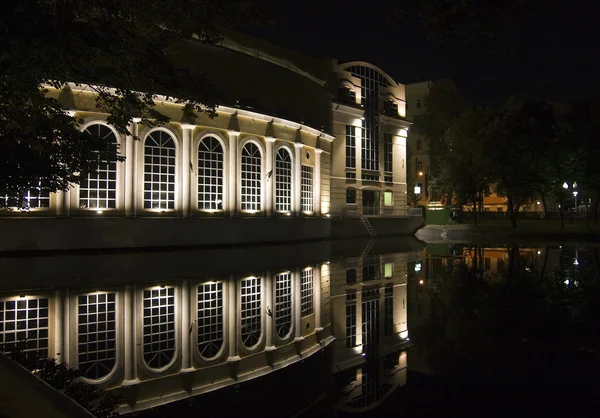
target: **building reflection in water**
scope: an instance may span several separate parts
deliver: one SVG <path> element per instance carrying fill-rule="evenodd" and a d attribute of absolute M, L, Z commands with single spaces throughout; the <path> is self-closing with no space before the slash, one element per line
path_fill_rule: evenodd
<path fill-rule="evenodd" d="M 126 402 L 120 412 L 126 412 L 154 407 L 252 379 L 302 360 L 331 344 L 334 358 L 333 370 L 340 385 L 340 410 L 360 410 L 376 406 L 396 387 L 405 383 L 407 360 L 404 350 L 408 344 L 407 311 L 407 266 L 411 259 L 419 259 L 420 252 L 337 258 L 284 269 L 257 271 L 251 273 L 197 278 L 186 277 L 149 283 L 130 282 L 126 284 L 82 285 L 53 289 L 49 286 L 42 290 L 13 290 L 0 293 L 0 345 L 9 346 L 19 341 L 25 342 L 25 352 L 32 357 L 54 357 L 80 370 L 87 381 L 124 393 Z"/>

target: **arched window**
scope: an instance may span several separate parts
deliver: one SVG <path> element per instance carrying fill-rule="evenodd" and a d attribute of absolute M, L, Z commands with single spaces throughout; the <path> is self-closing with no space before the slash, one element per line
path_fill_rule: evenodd
<path fill-rule="evenodd" d="M 282 339 L 287 337 L 291 331 L 292 319 L 292 309 L 291 286 L 291 272 L 285 272 L 275 276 L 275 286 L 276 298 L 275 307 L 276 329 L 277 335 Z"/>
<path fill-rule="evenodd" d="M 356 189 L 352 188 L 348 188 L 346 191 L 346 204 L 356 204 Z"/>
<path fill-rule="evenodd" d="M 301 316 L 304 317 L 310 315 L 314 313 L 314 288 L 313 269 L 309 268 L 302 271 L 301 278 Z"/>
<path fill-rule="evenodd" d="M 143 291 L 143 350 L 144 360 L 149 367 L 157 369 L 167 366 L 173 359 L 175 352 L 175 289 L 172 287 L 163 287 L 159 288 L 147 289 Z"/>
<path fill-rule="evenodd" d="M 261 183 L 262 179 L 261 156 L 259 148 L 256 144 L 249 142 L 242 148 L 241 163 L 241 209 L 248 211 L 261 211 Z"/>
<path fill-rule="evenodd" d="M 78 296 L 78 368 L 87 379 L 101 379 L 110 373 L 116 365 L 116 293 L 100 292 Z"/>
<path fill-rule="evenodd" d="M 205 137 L 199 144 L 198 149 L 198 209 L 203 210 L 219 210 L 223 208 L 224 172 L 224 153 L 222 145 L 217 138 L 213 136 Z"/>
<path fill-rule="evenodd" d="M 261 323 L 261 279 L 257 277 L 250 277 L 241 281 L 240 290 L 241 288 L 241 336 L 244 346 L 249 348 L 254 346 L 259 342 L 262 330 Z"/>
<path fill-rule="evenodd" d="M 21 298 L 18 300 L 0 300 L 0 352 L 8 352 L 12 350 L 15 343 L 22 343 L 22 354 L 29 360 L 34 360 L 48 357 L 49 329 L 49 321 L 48 298 Z"/>
<path fill-rule="evenodd" d="M 176 159 L 176 150 L 175 143 L 171 135 L 161 130 L 150 132 L 145 141 L 144 148 L 144 209 L 175 209 L 175 181 Z"/>
<path fill-rule="evenodd" d="M 95 173 L 84 174 L 80 185 L 79 200 L 79 205 L 81 208 L 94 209 L 112 209 L 116 208 L 117 168 L 117 161 L 107 161 L 98 153 L 98 165 Z M 104 140 L 117 144 L 117 138 L 113 130 L 104 124 L 93 124 L 83 131 L 89 134 L 100 137 Z"/>
<path fill-rule="evenodd" d="M 285 148 L 281 147 L 278 151 L 276 155 L 275 183 L 276 199 L 276 211 L 285 212 L 291 211 L 291 206 L 292 194 L 291 190 L 292 184 L 292 165 L 290 152 Z"/>
<path fill-rule="evenodd" d="M 223 296 L 223 287 L 222 283 L 212 283 L 200 284 L 197 289 L 198 311 L 198 321 L 197 325 L 198 337 L 198 350 L 201 356 L 207 359 L 213 358 L 218 355 L 223 345 L 224 341 Z"/>

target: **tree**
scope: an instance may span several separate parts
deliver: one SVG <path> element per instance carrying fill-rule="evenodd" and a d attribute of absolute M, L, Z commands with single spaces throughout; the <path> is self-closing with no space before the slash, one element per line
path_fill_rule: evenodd
<path fill-rule="evenodd" d="M 175 99 L 190 118 L 203 111 L 214 117 L 215 93 L 204 75 L 174 67 L 169 55 L 178 43 L 191 40 L 212 44 L 220 41 L 219 28 L 233 26 L 242 22 L 250 24 L 259 20 L 262 0 L 187 0 L 176 2 L 141 0 L 137 2 L 93 0 L 83 2 L 75 0 L 8 0 L 0 17 L 0 195 L 5 206 L 19 205 L 26 191 L 41 186 L 52 191 L 69 189 L 70 184 L 79 182 L 84 173 L 95 171 L 99 157 L 113 162 L 119 158 L 118 149 L 106 141 L 78 130 L 78 121 L 66 115 L 58 101 L 46 96 L 45 85 L 61 88 L 68 82 L 89 83 L 96 94 L 98 108 L 109 115 L 108 122 L 124 135 L 132 118 L 141 118 L 143 124 L 154 126 L 166 123 L 169 119 L 153 106 L 157 93 Z"/>

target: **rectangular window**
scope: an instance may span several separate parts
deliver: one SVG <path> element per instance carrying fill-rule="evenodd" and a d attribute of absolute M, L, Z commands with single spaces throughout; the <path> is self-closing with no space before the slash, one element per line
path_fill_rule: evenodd
<path fill-rule="evenodd" d="M 416 162 L 416 170 L 418 171 L 422 171 L 423 169 L 423 162 L 418 160 Z"/>
<path fill-rule="evenodd" d="M 386 133 L 384 133 L 384 171 L 388 173 L 393 172 L 393 135 Z"/>
<path fill-rule="evenodd" d="M 384 205 L 387 206 L 393 206 L 393 195 L 391 191 L 385 191 L 384 194 Z"/>
<path fill-rule="evenodd" d="M 398 116 L 398 107 L 397 103 L 391 100 L 388 100 L 384 102 L 384 110 L 386 115 L 394 117 L 394 116 Z"/>
<path fill-rule="evenodd" d="M 314 291 L 313 268 L 302 271 L 301 280 L 301 316 L 304 317 L 310 315 L 314 313 L 314 306 L 313 299 Z"/>
<path fill-rule="evenodd" d="M 362 180 L 367 181 L 379 181 L 380 177 L 379 175 L 366 174 L 362 174 Z"/>
<path fill-rule="evenodd" d="M 361 163 L 361 167 L 366 170 L 379 171 L 379 142 L 377 136 L 378 130 L 374 128 L 375 122 L 371 121 L 370 128 L 363 128 L 362 133 L 362 147 L 361 151 L 362 155 Z"/>
<path fill-rule="evenodd" d="M 384 182 L 387 183 L 393 183 L 393 176 L 385 176 L 384 178 Z"/>
<path fill-rule="evenodd" d="M 356 179 L 356 173 L 352 172 L 347 172 L 346 174 L 346 178 L 349 179 Z"/>
<path fill-rule="evenodd" d="M 356 324 L 357 320 L 356 315 L 356 293 L 347 293 L 346 296 L 346 347 L 351 348 L 356 346 L 356 335 L 357 331 Z"/>
<path fill-rule="evenodd" d="M 346 125 L 346 168 L 356 168 L 356 146 L 355 127 L 350 125 Z"/>
<path fill-rule="evenodd" d="M 422 148 L 422 141 L 421 139 L 417 139 L 416 144 L 416 148 L 417 150 L 421 150 Z"/>
<path fill-rule="evenodd" d="M 381 260 L 379 256 L 372 257 L 365 257 L 363 260 L 362 281 L 365 282 L 375 280 L 379 280 L 381 275 Z"/>
<path fill-rule="evenodd" d="M 313 167 L 309 166 L 302 165 L 301 180 L 301 204 L 303 212 L 313 212 Z"/>
<path fill-rule="evenodd" d="M 384 307 L 384 336 L 387 337 L 392 336 L 394 332 L 393 307 L 393 287 L 389 286 L 385 288 Z"/>
<path fill-rule="evenodd" d="M 386 263 L 384 267 L 384 277 L 387 278 L 392 278 L 393 272 L 393 263 Z"/>
<path fill-rule="evenodd" d="M 357 278 L 357 272 L 356 268 L 348 268 L 346 271 L 346 284 L 351 285 L 356 284 Z"/>

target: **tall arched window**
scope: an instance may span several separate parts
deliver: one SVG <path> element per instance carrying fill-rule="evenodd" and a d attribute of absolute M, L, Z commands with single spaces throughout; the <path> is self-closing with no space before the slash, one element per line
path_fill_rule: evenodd
<path fill-rule="evenodd" d="M 110 373 L 116 365 L 116 293 L 99 292 L 78 296 L 78 366 L 83 375 L 90 379 L 101 379 Z"/>
<path fill-rule="evenodd" d="M 259 148 L 256 144 L 249 142 L 243 147 L 241 155 L 241 209 L 248 211 L 261 211 L 261 185 L 262 179 L 261 156 Z"/>
<path fill-rule="evenodd" d="M 203 210 L 217 210 L 223 208 L 224 172 L 224 154 L 222 145 L 217 138 L 213 136 L 205 137 L 199 144 L 198 149 L 198 209 Z"/>
<path fill-rule="evenodd" d="M 198 286 L 198 292 L 197 296 L 198 304 L 197 308 L 198 316 L 197 328 L 198 332 L 198 350 L 201 356 L 207 359 L 211 359 L 218 355 L 224 343 L 224 328 L 223 305 L 223 283 L 210 282 Z"/>
<path fill-rule="evenodd" d="M 292 191 L 291 193 L 292 182 L 291 178 L 292 174 L 292 165 L 290 152 L 284 147 L 278 149 L 276 156 L 275 181 L 276 211 L 287 212 L 291 211 L 291 207 Z"/>
<path fill-rule="evenodd" d="M 143 339 L 144 337 L 143 350 L 144 360 L 149 367 L 157 369 L 167 366 L 173 359 L 175 352 L 175 289 L 172 287 L 163 287 L 159 288 L 147 289 L 143 291 Z"/>
<path fill-rule="evenodd" d="M 241 281 L 241 336 L 244 346 L 249 348 L 254 346 L 259 342 L 262 330 L 261 317 L 261 279 L 257 277 L 250 277 Z"/>
<path fill-rule="evenodd" d="M 291 272 L 285 272 L 275 276 L 275 291 L 276 295 L 275 308 L 275 313 L 276 331 L 279 338 L 285 338 L 290 334 L 292 323 L 292 309 L 291 286 Z"/>
<path fill-rule="evenodd" d="M 171 135 L 161 130 L 150 132 L 145 141 L 144 148 L 144 209 L 175 209 L 175 181 L 176 159 L 176 150 L 175 143 Z"/>
<path fill-rule="evenodd" d="M 117 161 L 107 161 L 98 153 L 98 165 L 95 173 L 89 173 L 83 176 L 80 186 L 79 201 L 80 208 L 95 209 L 112 209 L 116 208 L 117 168 Z M 93 124 L 85 129 L 84 132 L 99 137 L 116 145 L 117 143 L 117 138 L 113 130 L 104 124 Z"/>

